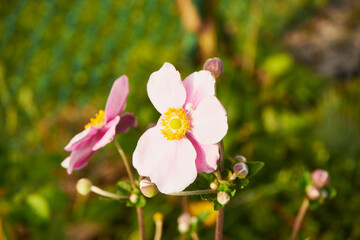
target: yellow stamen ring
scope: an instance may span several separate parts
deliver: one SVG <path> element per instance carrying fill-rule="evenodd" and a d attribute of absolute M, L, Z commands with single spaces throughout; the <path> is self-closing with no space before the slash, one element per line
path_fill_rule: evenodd
<path fill-rule="evenodd" d="M 89 123 L 84 126 L 85 129 L 89 128 L 90 126 L 99 127 L 100 127 L 104 124 L 105 120 L 105 111 L 103 110 L 99 110 L 99 112 L 95 114 L 95 118 L 91 118 Z"/>
<path fill-rule="evenodd" d="M 173 108 L 169 108 L 167 112 L 165 113 L 163 118 L 161 122 L 161 125 L 165 128 L 160 130 L 161 132 L 167 140 L 174 140 L 182 138 L 186 133 L 187 130 L 189 130 L 190 126 L 188 117 L 185 110 L 182 108 L 177 109 Z"/>

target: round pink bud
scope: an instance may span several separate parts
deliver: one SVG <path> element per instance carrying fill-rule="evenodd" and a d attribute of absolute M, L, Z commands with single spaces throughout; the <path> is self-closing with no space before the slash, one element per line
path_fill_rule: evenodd
<path fill-rule="evenodd" d="M 247 161 L 245 157 L 241 155 L 237 155 L 233 158 L 238 162 L 246 162 Z"/>
<path fill-rule="evenodd" d="M 88 195 L 91 191 L 92 183 L 89 179 L 83 178 L 79 180 L 76 185 L 76 189 L 79 194 L 84 196 Z"/>
<path fill-rule="evenodd" d="M 146 178 L 140 181 L 140 190 L 144 196 L 149 197 L 147 198 L 151 198 L 153 197 L 158 193 L 158 189 L 155 184 L 150 181 L 150 178 Z"/>
<path fill-rule="evenodd" d="M 248 167 L 245 163 L 241 162 L 236 164 L 235 164 L 233 168 L 234 172 L 237 176 L 239 178 L 245 178 L 248 174 Z"/>
<path fill-rule="evenodd" d="M 328 184 L 329 182 L 329 173 L 327 171 L 320 169 L 316 169 L 318 170 L 313 171 L 311 177 L 312 175 L 312 180 L 315 186 L 320 187 L 320 188 Z"/>
<path fill-rule="evenodd" d="M 217 196 L 217 200 L 220 204 L 225 205 L 230 201 L 230 197 L 229 194 L 228 194 L 225 192 L 218 192 Z"/>
<path fill-rule="evenodd" d="M 223 65 L 222 61 L 218 58 L 211 58 L 207 60 L 206 61 L 203 66 L 203 69 L 209 71 L 213 76 L 215 78 L 219 77 L 222 74 L 223 70 Z"/>
<path fill-rule="evenodd" d="M 315 200 L 319 199 L 319 198 L 321 194 L 320 189 L 317 187 L 310 185 L 309 184 L 306 188 L 306 193 L 309 199 L 314 201 Z"/>
<path fill-rule="evenodd" d="M 190 214 L 186 212 L 185 212 L 181 214 L 178 219 L 178 229 L 181 234 L 184 234 L 189 231 L 190 228 L 191 218 Z"/>

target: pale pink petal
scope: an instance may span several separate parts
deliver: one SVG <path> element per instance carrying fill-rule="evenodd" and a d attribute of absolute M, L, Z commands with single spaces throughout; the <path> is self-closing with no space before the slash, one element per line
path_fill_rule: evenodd
<path fill-rule="evenodd" d="M 188 133 L 187 135 L 186 135 L 193 145 L 196 151 L 197 155 L 195 162 L 196 164 L 197 172 L 200 173 L 204 172 L 207 173 L 211 173 L 217 169 L 217 162 L 219 158 L 219 149 L 218 144 L 204 145 L 199 143 L 192 135 Z"/>
<path fill-rule="evenodd" d="M 129 87 L 128 78 L 125 74 L 115 81 L 112 87 L 109 95 L 107 101 L 105 109 L 105 121 L 107 122 L 111 120 L 122 113 L 125 107 L 126 102 L 129 91 Z"/>
<path fill-rule="evenodd" d="M 116 129 L 116 134 L 127 132 L 131 127 L 135 127 L 137 126 L 137 122 L 136 118 L 133 114 L 129 113 L 126 113 L 120 117 L 120 121 L 117 126 Z"/>
<path fill-rule="evenodd" d="M 160 192 L 167 194 L 182 191 L 196 179 L 197 174 L 195 162 L 196 154 L 194 147 L 186 137 L 178 140 L 169 141 L 164 138 L 160 131 L 160 126 L 156 126 L 149 129 L 143 134 L 139 140 L 133 155 L 133 164 L 141 176 L 146 176 L 150 177 L 152 182 L 156 184 Z"/>
<path fill-rule="evenodd" d="M 183 83 L 186 90 L 186 104 L 191 103 L 195 109 L 201 100 L 208 97 L 216 95 L 215 94 L 215 80 L 209 71 L 207 71 L 201 70 L 203 71 L 195 72 L 193 73 L 186 78 Z"/>
<path fill-rule="evenodd" d="M 185 102 L 186 96 L 186 92 L 184 87 L 179 73 L 172 64 L 168 63 L 164 63 L 160 70 L 152 73 L 147 84 L 147 89 L 148 95 L 151 101 L 154 106 L 161 114 L 166 112 L 170 107 L 178 108 L 182 107 Z"/>
<path fill-rule="evenodd" d="M 92 148 L 92 151 L 96 151 L 103 147 L 109 143 L 114 139 L 116 132 L 116 128 L 120 120 L 120 116 L 117 116 L 109 122 L 104 126 L 102 127 L 101 131 L 98 135 L 97 140 L 96 138 L 95 143 Z"/>
<path fill-rule="evenodd" d="M 90 139 L 98 132 L 99 128 L 93 127 L 95 126 L 91 126 L 76 135 L 72 138 L 65 148 L 66 151 L 72 151 L 78 147 L 76 146 L 78 146 L 84 142 L 89 140 Z"/>
<path fill-rule="evenodd" d="M 74 151 L 72 151 L 69 157 L 62 162 L 62 166 L 66 168 L 67 168 L 68 175 L 69 174 L 71 174 L 74 169 L 80 169 L 80 168 L 85 166 L 89 160 L 93 155 L 95 153 L 92 149 L 92 141 L 89 141 L 89 143 L 83 143 L 77 147 Z"/>
<path fill-rule="evenodd" d="M 227 116 L 226 112 L 224 108 L 217 98 L 214 95 L 213 97 L 209 97 L 201 101 L 191 116 L 192 120 L 192 132 L 196 140 L 202 144 L 208 145 L 217 143 L 226 135 L 228 128 L 227 120 Z"/>

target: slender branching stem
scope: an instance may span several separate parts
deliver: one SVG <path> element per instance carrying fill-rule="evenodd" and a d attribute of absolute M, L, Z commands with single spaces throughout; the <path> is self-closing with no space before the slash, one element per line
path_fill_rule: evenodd
<path fill-rule="evenodd" d="M 130 183 L 133 188 L 137 188 L 135 182 L 132 172 L 130 167 L 129 162 L 123 150 L 117 141 L 115 140 L 114 142 L 117 149 L 122 159 L 127 172 L 128 176 L 130 180 Z M 136 208 L 137 212 L 139 227 L 139 229 L 141 240 L 145 240 L 145 232 L 144 223 L 143 212 L 141 207 L 138 207 Z"/>
<path fill-rule="evenodd" d="M 309 200 L 306 198 L 305 198 L 302 203 L 299 209 L 299 211 L 297 215 L 294 223 L 292 232 L 291 236 L 291 240 L 296 240 L 297 235 L 304 217 L 309 207 Z"/>
<path fill-rule="evenodd" d="M 133 175 L 127 158 L 123 150 L 117 141 L 115 140 L 114 142 L 117 149 L 122 159 L 128 175 L 130 180 L 130 183 L 134 189 L 136 187 Z"/>
<path fill-rule="evenodd" d="M 127 199 L 130 197 L 126 196 L 122 196 L 109 192 L 106 191 L 96 186 L 91 186 L 91 191 L 99 195 L 113 199 L 119 200 L 122 199 Z"/>
<path fill-rule="evenodd" d="M 188 196 L 195 195 L 208 194 L 217 193 L 217 190 L 196 190 L 192 191 L 186 191 L 175 193 L 171 193 L 167 195 L 178 196 Z"/>
<path fill-rule="evenodd" d="M 216 240 L 221 240 L 222 238 L 223 225 L 224 213 L 224 208 L 222 208 L 218 210 L 218 215 L 216 224 L 215 239 Z M 219 169 L 220 173 L 218 177 L 219 181 L 221 180 L 221 172 L 224 168 L 224 146 L 223 141 L 220 141 L 219 145 L 220 147 L 220 160 Z"/>

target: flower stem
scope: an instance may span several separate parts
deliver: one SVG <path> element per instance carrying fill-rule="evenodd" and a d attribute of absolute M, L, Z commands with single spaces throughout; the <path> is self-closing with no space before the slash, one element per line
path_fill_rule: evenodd
<path fill-rule="evenodd" d="M 293 228 L 291 238 L 291 240 L 295 240 L 297 236 L 299 230 L 302 222 L 307 210 L 308 210 L 309 206 L 309 200 L 306 198 L 305 198 L 302 203 L 299 209 L 299 211 L 296 217 Z"/>
<path fill-rule="evenodd" d="M 114 142 L 117 149 L 122 159 L 128 175 L 130 180 L 130 183 L 133 188 L 137 188 L 136 186 L 132 172 L 127 158 L 123 150 L 117 141 L 115 140 Z M 137 212 L 139 227 L 139 229 L 141 240 L 145 240 L 145 232 L 144 223 L 143 212 L 141 207 L 137 207 Z"/>
<path fill-rule="evenodd" d="M 140 239 L 144 240 L 146 239 L 145 236 L 145 232 L 144 221 L 142 207 L 137 207 L 136 210 L 137 210 L 137 214 L 138 218 L 139 226 Z"/>
<path fill-rule="evenodd" d="M 218 215 L 216 225 L 215 240 L 221 240 L 222 238 L 223 221 L 224 217 L 224 208 L 222 208 L 218 210 Z"/>
<path fill-rule="evenodd" d="M 110 198 L 118 200 L 123 199 L 128 199 L 128 196 L 122 196 L 109 192 L 106 191 L 96 186 L 91 186 L 91 191 L 99 195 Z"/>
<path fill-rule="evenodd" d="M 117 149 L 122 159 L 127 172 L 130 180 L 130 183 L 134 189 L 136 187 L 133 175 L 131 170 L 130 167 L 128 160 L 123 150 L 117 141 L 115 140 L 114 142 Z"/>
<path fill-rule="evenodd" d="M 195 195 L 208 194 L 217 193 L 217 190 L 196 190 L 192 191 L 186 191 L 175 193 L 171 193 L 167 195 L 178 196 L 186 196 Z"/>
<path fill-rule="evenodd" d="M 215 239 L 216 240 L 221 240 L 222 238 L 223 223 L 224 215 L 224 208 L 222 208 L 218 210 L 218 215 L 216 224 Z M 220 146 L 220 165 L 219 167 L 220 173 L 218 177 L 220 181 L 221 179 L 221 171 L 223 170 L 224 166 L 224 145 L 222 139 L 219 144 Z"/>

